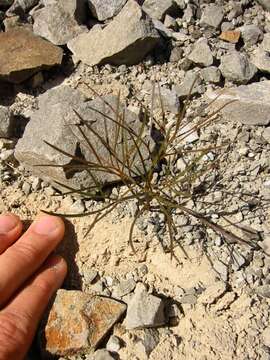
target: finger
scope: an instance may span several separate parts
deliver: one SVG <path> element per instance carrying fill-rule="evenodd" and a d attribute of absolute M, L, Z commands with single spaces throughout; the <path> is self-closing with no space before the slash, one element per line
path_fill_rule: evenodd
<path fill-rule="evenodd" d="M 0 256 L 0 305 L 4 305 L 21 285 L 33 274 L 34 274 L 43 263 L 51 252 L 52 252 L 62 239 L 64 234 L 64 222 L 58 217 L 45 215 L 37 219 L 30 227 L 25 234 L 2 254 Z"/>
<path fill-rule="evenodd" d="M 0 215 L 0 254 L 1 254 L 18 239 L 21 234 L 22 230 L 22 223 L 19 218 L 19 217 L 13 214 L 7 213 L 8 214 L 4 214 Z"/>
<path fill-rule="evenodd" d="M 43 313 L 45 310 L 51 297 L 54 293 L 61 285 L 67 273 L 67 267 L 65 262 L 60 256 L 51 256 L 42 268 L 26 285 L 8 305 L 5 309 L 0 312 L 0 360 L 20 360 L 24 358 L 31 344 Z"/>

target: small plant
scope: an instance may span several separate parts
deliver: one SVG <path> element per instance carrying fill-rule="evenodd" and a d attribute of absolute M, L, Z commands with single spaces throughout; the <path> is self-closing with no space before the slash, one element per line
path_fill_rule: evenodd
<path fill-rule="evenodd" d="M 212 146 L 197 150 L 191 150 L 186 147 L 184 140 L 193 133 L 199 131 L 214 121 L 216 117 L 224 106 L 206 116 L 202 116 L 188 125 L 186 121 L 186 112 L 192 100 L 189 94 L 174 122 L 168 122 L 164 108 L 159 86 L 157 95 L 153 86 L 152 101 L 152 108 L 149 112 L 146 108 L 139 129 L 135 129 L 126 121 L 125 110 L 120 105 L 120 93 L 118 95 L 116 108 L 112 107 L 110 103 L 103 99 L 92 89 L 93 93 L 104 102 L 104 107 L 111 110 L 102 112 L 96 109 L 90 109 L 103 116 L 105 137 L 101 136 L 91 125 L 91 119 L 84 119 L 78 111 L 74 111 L 79 120 L 77 124 L 68 126 L 74 127 L 93 155 L 94 160 L 89 161 L 79 156 L 74 156 L 51 144 L 47 143 L 53 149 L 71 158 L 71 164 L 65 167 L 65 171 L 77 171 L 81 169 L 86 170 L 94 185 L 83 189 L 74 189 L 62 184 L 58 184 L 67 189 L 66 194 L 77 194 L 85 198 L 103 202 L 103 206 L 99 209 L 81 214 L 59 214 L 64 216 L 75 217 L 91 215 L 95 216 L 89 231 L 94 227 L 96 223 L 105 217 L 120 204 L 132 199 L 136 201 L 136 209 L 129 233 L 129 243 L 133 251 L 136 251 L 133 241 L 133 232 L 137 219 L 146 212 L 159 212 L 164 214 L 170 240 L 170 251 L 173 256 L 175 243 L 176 227 L 172 215 L 175 211 L 196 218 L 201 224 L 209 227 L 220 235 L 229 243 L 244 243 L 257 249 L 257 244 L 242 239 L 214 222 L 208 217 L 188 207 L 188 201 L 196 196 L 196 185 L 205 175 L 214 170 L 218 164 L 219 156 L 213 162 L 205 162 L 205 156 L 212 150 L 219 152 L 224 148 Z M 117 193 L 109 191 L 107 187 L 97 174 L 105 174 L 113 177 L 115 183 L 125 186 L 125 190 Z M 161 111 L 160 116 L 154 116 L 153 105 L 158 96 Z M 96 149 L 96 142 L 100 143 L 106 150 L 108 156 L 104 157 L 100 155 Z M 146 131 L 150 132 L 151 136 L 155 141 L 155 147 L 151 146 L 145 135 Z M 176 164 L 179 159 L 185 160 L 185 167 L 180 170 L 176 170 Z M 107 115 L 112 112 L 113 116 Z"/>

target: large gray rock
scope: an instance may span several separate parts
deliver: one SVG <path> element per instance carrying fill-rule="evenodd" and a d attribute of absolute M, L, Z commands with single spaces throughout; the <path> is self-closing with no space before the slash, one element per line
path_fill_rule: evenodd
<path fill-rule="evenodd" d="M 162 299 L 147 293 L 148 292 L 139 283 L 136 288 L 135 293 L 132 298 L 128 305 L 127 314 L 124 323 L 127 329 L 139 329 L 153 327 L 157 327 L 161 326 L 165 324 L 164 308 L 164 304 Z"/>
<path fill-rule="evenodd" d="M 87 28 L 79 25 L 86 13 L 83 0 L 52 0 L 44 7 L 34 12 L 33 16 L 34 20 L 33 31 L 37 34 L 57 45 L 65 45 L 70 40 L 74 38 L 79 34 L 87 31 Z"/>
<path fill-rule="evenodd" d="M 55 182 L 59 182 L 65 185 L 77 188 L 81 188 L 95 185 L 94 181 L 86 170 L 75 168 L 70 168 L 70 165 L 75 165 L 70 157 L 48 146 L 44 141 L 46 141 L 55 146 L 72 155 L 91 162 L 98 163 L 95 155 L 85 139 L 74 124 L 80 124 L 80 120 L 74 112 L 74 108 L 93 130 L 102 137 L 105 142 L 111 141 L 111 147 L 114 138 L 115 130 L 115 125 L 113 121 L 107 120 L 108 140 L 107 138 L 104 123 L 105 115 L 115 119 L 115 114 L 113 110 L 117 108 L 117 97 L 113 96 L 108 96 L 103 99 L 98 98 L 91 101 L 85 101 L 78 91 L 65 86 L 61 86 L 53 89 L 44 94 L 39 97 L 39 109 L 34 113 L 26 127 L 23 137 L 19 140 L 15 150 L 15 157 L 28 169 L 33 173 L 55 185 Z M 110 153 L 94 133 L 85 126 L 82 126 L 82 130 L 93 146 L 96 152 L 102 161 L 103 165 L 110 164 Z M 138 134 L 141 124 L 136 114 L 126 110 L 125 114 L 126 122 Z M 96 178 L 102 184 L 120 180 L 118 176 L 106 172 L 94 171 Z M 142 165 L 137 153 L 131 172 L 138 167 L 143 171 Z M 147 165 L 149 154 L 144 144 L 141 144 L 140 150 L 145 157 L 145 164 Z M 120 140 L 115 149 L 120 162 L 122 157 L 122 150 Z M 129 149 L 134 146 L 132 141 L 127 134 L 126 143 Z M 51 165 L 50 166 L 40 167 L 36 165 L 43 165 Z M 112 108 L 106 105 L 104 101 L 108 102 Z M 62 165 L 62 167 L 51 167 L 56 165 Z M 145 141 L 150 140 L 146 135 Z"/>
<path fill-rule="evenodd" d="M 233 100 L 236 101 L 224 107 L 221 111 L 225 118 L 226 118 L 230 121 L 237 121 L 247 125 L 270 125 L 270 81 L 263 81 L 261 82 L 255 83 L 248 85 L 243 85 L 236 88 L 226 89 L 221 95 L 217 92 L 212 92 L 207 94 L 208 98 L 212 100 L 216 98 L 218 94 L 220 96 L 213 104 L 214 108 L 217 109 Z"/>
<path fill-rule="evenodd" d="M 128 0 L 88 0 L 88 2 L 92 15 L 100 21 L 103 21 L 113 17 L 118 14 L 123 7 L 127 1 Z"/>
<path fill-rule="evenodd" d="M 14 119 L 13 114 L 9 108 L 5 106 L 0 106 L 0 137 L 7 138 L 8 138 L 13 135 L 12 134 L 13 121 Z"/>
<path fill-rule="evenodd" d="M 188 59 L 192 61 L 193 63 L 204 66 L 209 66 L 213 64 L 213 56 L 207 41 L 205 38 L 200 38 L 194 45 L 192 52 L 188 55 Z"/>
<path fill-rule="evenodd" d="M 152 18 L 158 20 L 163 20 L 166 14 L 169 14 L 175 12 L 177 8 L 174 0 L 145 0 L 143 4 L 143 10 Z"/>
<path fill-rule="evenodd" d="M 263 33 L 258 26 L 251 24 L 249 25 L 245 25 L 239 28 L 243 40 L 246 45 L 249 46 L 256 44 L 263 36 Z"/>
<path fill-rule="evenodd" d="M 253 53 L 250 60 L 260 71 L 266 73 L 270 73 L 270 58 L 269 53 L 260 48 L 257 48 Z"/>
<path fill-rule="evenodd" d="M 209 4 L 208 6 L 207 4 L 202 13 L 201 21 L 201 25 L 209 27 L 218 28 L 220 25 L 223 19 L 224 15 L 222 7 L 218 5 L 214 4 Z"/>
<path fill-rule="evenodd" d="M 8 31 L 0 33 L 0 78 L 13 83 L 18 83 L 22 82 L 41 70 L 46 70 L 53 66 L 61 64 L 63 53 L 62 49 L 35 35 L 31 32 L 19 27 Z"/>
<path fill-rule="evenodd" d="M 149 51 L 153 50 L 159 39 L 158 31 L 155 29 L 151 20 L 142 10 L 135 0 L 129 0 L 122 10 L 109 24 L 105 29 L 95 29 L 91 30 L 87 33 L 83 34 L 68 42 L 68 48 L 73 52 L 75 61 L 79 60 L 89 65 L 94 65 L 108 63 L 119 65 L 122 64 L 130 65 L 135 64 L 141 61 Z"/>
<path fill-rule="evenodd" d="M 240 84 L 244 84 L 251 80 L 257 72 L 256 66 L 251 63 L 246 55 L 235 51 L 222 56 L 221 61 L 219 68 L 223 76 L 228 80 Z"/>

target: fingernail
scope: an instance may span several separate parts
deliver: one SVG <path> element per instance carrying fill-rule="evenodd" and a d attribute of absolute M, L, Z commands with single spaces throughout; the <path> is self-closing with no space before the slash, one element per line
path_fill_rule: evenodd
<path fill-rule="evenodd" d="M 12 216 L 7 214 L 5 215 L 1 215 L 0 218 L 0 232 L 1 234 L 5 234 L 9 232 L 15 228 L 18 224 L 19 220 L 14 216 Z"/>
<path fill-rule="evenodd" d="M 55 218 L 51 216 L 44 216 L 39 219 L 33 225 L 33 231 L 38 234 L 41 235 L 48 235 L 52 233 L 59 227 L 59 223 L 56 218 Z"/>
<path fill-rule="evenodd" d="M 63 258 L 61 256 L 57 255 L 54 255 L 48 258 L 46 262 L 46 266 L 49 268 L 56 270 L 60 269 L 64 264 L 65 263 Z"/>

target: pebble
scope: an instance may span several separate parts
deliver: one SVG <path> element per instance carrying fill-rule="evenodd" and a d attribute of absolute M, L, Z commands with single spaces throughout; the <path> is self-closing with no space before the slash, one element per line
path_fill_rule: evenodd
<path fill-rule="evenodd" d="M 122 297 L 130 293 L 134 290 L 136 286 L 136 282 L 132 278 L 129 279 L 121 281 L 120 282 L 113 290 L 113 297 L 117 298 L 117 299 Z"/>
<path fill-rule="evenodd" d="M 116 353 L 120 350 L 121 346 L 121 341 L 118 336 L 112 335 L 109 339 L 106 345 L 106 348 L 109 352 Z"/>
<path fill-rule="evenodd" d="M 202 304 L 209 305 L 210 305 L 217 301 L 217 299 L 221 297 L 226 291 L 226 285 L 223 281 L 219 281 L 214 284 L 206 288 L 206 289 L 199 297 L 198 302 Z"/>

